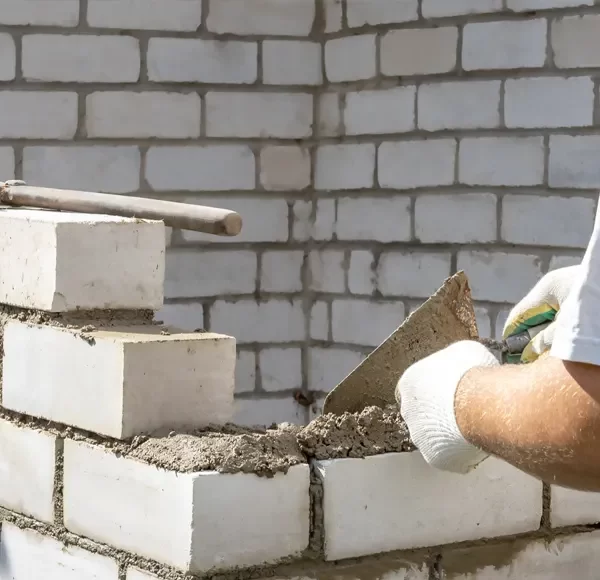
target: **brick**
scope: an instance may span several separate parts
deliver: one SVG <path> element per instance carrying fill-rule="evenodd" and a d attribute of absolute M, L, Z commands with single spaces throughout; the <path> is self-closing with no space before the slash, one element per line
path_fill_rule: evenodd
<path fill-rule="evenodd" d="M 239 344 L 244 344 L 258 342 L 274 342 L 281 343 L 305 340 L 305 320 L 301 300 L 282 300 L 272 299 L 268 301 L 242 300 L 231 302 L 217 300 L 211 307 L 211 330 L 230 335 L 235 337 Z"/>
<path fill-rule="evenodd" d="M 25 147 L 23 154 L 23 177 L 28 184 L 37 186 L 84 190 L 111 193 L 131 193 L 139 189 L 141 156 L 137 146 L 86 145 L 73 144 L 68 146 L 37 146 Z"/>
<path fill-rule="evenodd" d="M 502 339 L 502 335 L 504 327 L 510 313 L 511 309 L 501 309 L 498 313 L 496 317 L 495 326 L 495 339 Z"/>
<path fill-rule="evenodd" d="M 507 0 L 507 8 L 512 11 L 519 12 L 533 10 L 547 9 L 578 6 L 589 6 L 594 5 L 594 0 Z"/>
<path fill-rule="evenodd" d="M 22 0 L 2 0 L 0 3 L 0 24 L 12 26 L 37 26 L 35 25 L 46 26 L 73 27 L 77 25 L 79 21 L 79 0 L 29 0 L 25 2 Z"/>
<path fill-rule="evenodd" d="M 353 344 L 372 347 L 377 346 L 393 332 L 400 324 L 404 318 L 404 305 L 400 302 L 378 302 L 356 299 L 338 299 L 333 301 L 332 314 L 332 320 L 333 340 L 338 343 Z"/>
<path fill-rule="evenodd" d="M 204 315 L 202 303 L 173 303 L 166 304 L 155 314 L 155 320 L 159 321 L 168 326 L 174 327 L 184 331 L 190 332 L 205 328 Z"/>
<path fill-rule="evenodd" d="M 158 576 L 149 573 L 138 569 L 129 567 L 126 574 L 126 580 L 158 580 Z"/>
<path fill-rule="evenodd" d="M 336 219 L 336 212 L 334 200 L 329 200 L 319 199 L 314 202 L 296 201 L 293 206 L 293 236 L 296 241 L 306 241 L 310 239 L 317 240 L 328 240 L 332 238 Z"/>
<path fill-rule="evenodd" d="M 536 256 L 532 255 L 510 254 L 498 252 L 474 251 L 465 251 L 458 254 L 458 270 L 464 270 L 468 277 L 474 299 L 504 303 L 516 303 L 523 298 L 542 276 L 540 259 Z"/>
<path fill-rule="evenodd" d="M 439 288 L 443 280 L 450 276 L 451 262 L 450 254 L 440 254 L 417 252 L 412 251 L 408 253 L 394 252 L 385 252 L 381 255 L 377 269 L 378 288 L 384 296 L 404 296 L 418 298 L 427 298 Z"/>
<path fill-rule="evenodd" d="M 152 0 L 148 3 L 148 0 L 89 0 L 87 8 L 87 19 L 89 26 L 103 28 L 164 30 L 183 31 L 194 31 L 201 25 L 201 0 Z"/>
<path fill-rule="evenodd" d="M 445 0 L 423 0 L 422 7 L 423 17 L 428 18 L 464 15 L 471 14 L 499 12 L 502 8 L 502 0 L 457 0 L 451 3 Z"/>
<path fill-rule="evenodd" d="M 140 74 L 140 56 L 139 41 L 135 38 L 127 36 L 113 36 L 32 34 L 23 36 L 22 59 L 23 78 L 29 81 L 46 81 L 92 83 L 115 83 L 138 82 Z M 80 54 L 85 54 L 86 58 L 82 59 Z"/>
<path fill-rule="evenodd" d="M 282 2 L 278 0 L 250 0 L 242 2 L 238 0 L 210 0 L 207 27 L 209 31 L 221 34 L 230 33 L 241 35 L 270 35 L 293 36 L 308 36 L 312 29 L 315 16 L 315 0 L 307 0 L 303 2 Z"/>
<path fill-rule="evenodd" d="M 309 350 L 309 386 L 311 390 L 328 393 L 330 391 L 356 368 L 365 357 L 359 352 L 333 346 L 324 348 L 318 347 L 311 347 Z"/>
<path fill-rule="evenodd" d="M 22 428 L 3 419 L 0 423 L 0 502 L 3 507 L 48 523 L 54 523 L 54 503 L 53 499 L 55 466 L 56 440 L 55 436 L 45 432 Z"/>
<path fill-rule="evenodd" d="M 482 307 L 475 307 L 476 323 L 477 323 L 478 331 L 479 336 L 486 337 L 491 337 L 491 321 L 489 313 L 487 309 Z"/>
<path fill-rule="evenodd" d="M 117 580 L 119 575 L 119 569 L 116 561 L 108 557 L 93 553 L 72 545 L 66 545 L 55 539 L 28 529 L 21 529 L 5 521 L 2 526 L 2 549 L 0 553 L 0 568 L 9 572 L 11 580 L 29 580 L 33 578 L 43 578 L 47 580 Z"/>
<path fill-rule="evenodd" d="M 311 162 L 309 150 L 295 146 L 275 146 L 267 147 L 261 151 L 260 158 L 261 169 L 260 174 L 260 181 L 265 189 L 285 191 L 290 190 L 302 190 L 309 186 L 311 181 Z"/>
<path fill-rule="evenodd" d="M 12 209 L 0 212 L 0 229 L 3 241 L 0 245 L 0 268 L 4 274 L 0 278 L 0 302 L 20 307 L 57 312 L 84 309 L 156 309 L 162 307 L 164 267 L 164 227 L 162 223 L 108 216 L 38 210 Z"/>
<path fill-rule="evenodd" d="M 343 15 L 342 0 L 324 0 L 325 20 L 325 33 L 335 32 L 341 30 L 342 26 L 342 19 Z"/>
<path fill-rule="evenodd" d="M 594 84 L 590 77 L 576 77 L 568 79 L 552 78 L 508 79 L 505 83 L 505 122 L 507 127 L 523 128 L 546 127 L 570 127 L 589 126 L 593 124 L 594 102 Z"/>
<path fill-rule="evenodd" d="M 206 118 L 206 132 L 209 137 L 239 137 L 244 138 L 261 137 L 298 138 L 311 136 L 312 130 L 312 95 L 295 93 L 254 93 L 210 92 L 205 96 Z"/>
<path fill-rule="evenodd" d="M 235 338 L 207 333 L 181 334 L 162 334 L 162 328 L 157 326 L 122 327 L 116 330 L 109 327 L 85 333 L 89 340 L 82 339 L 81 330 L 32 325 L 9 321 L 4 330 L 3 406 L 12 410 L 117 438 L 124 438 L 165 428 L 170 429 L 224 423 L 231 420 L 234 386 Z"/>
<path fill-rule="evenodd" d="M 207 571 L 262 564 L 298 554 L 307 546 L 309 527 L 309 470 L 307 465 L 293 466 L 285 475 L 281 473 L 270 479 L 250 474 L 223 474 L 212 471 L 196 473 L 178 473 L 157 468 L 132 459 L 116 456 L 103 449 L 67 440 L 65 444 L 64 493 L 65 526 L 72 532 L 152 559 L 190 573 L 202 573 Z M 127 510 L 114 510 L 115 502 L 127 506 Z M 95 501 L 89 502 L 90 493 Z"/>
<path fill-rule="evenodd" d="M 322 68 L 321 44 L 314 42 L 286 40 L 265 40 L 262 45 L 263 55 L 263 83 L 269 85 L 320 85 L 323 79 Z"/>
<path fill-rule="evenodd" d="M 500 123 L 500 81 L 470 81 L 466 82 L 450 82 L 420 85 L 418 99 L 418 124 L 420 129 L 431 131 L 462 128 L 469 129 L 498 127 Z"/>
<path fill-rule="evenodd" d="M 365 295 L 371 295 L 376 289 L 375 260 L 373 255 L 370 251 L 364 250 L 351 251 L 350 257 L 350 261 L 348 273 L 348 284 L 349 290 L 352 294 Z"/>
<path fill-rule="evenodd" d="M 169 298 L 177 298 L 248 294 L 254 293 L 256 289 L 257 265 L 257 258 L 254 252 L 245 250 L 229 251 L 209 251 L 197 252 L 186 249 L 174 249 L 167 254 L 165 279 L 165 295 Z"/>
<path fill-rule="evenodd" d="M 459 146 L 459 182 L 470 185 L 515 186 L 520 185 L 524 186 L 542 184 L 544 176 L 544 146 L 542 137 L 482 137 L 461 139 Z"/>
<path fill-rule="evenodd" d="M 551 25 L 552 48 L 555 65 L 559 68 L 580 68 L 600 66 L 600 15 L 586 15 L 582 16 L 572 16 L 554 20 Z"/>
<path fill-rule="evenodd" d="M 372 78 L 377 74 L 376 57 L 376 36 L 372 34 L 365 34 L 333 39 L 325 42 L 325 70 L 327 79 L 331 82 L 346 82 Z"/>
<path fill-rule="evenodd" d="M 310 338 L 324 341 L 328 340 L 329 334 L 329 321 L 328 304 L 323 301 L 317 301 L 311 306 L 310 315 L 310 319 L 309 323 L 310 327 Z"/>
<path fill-rule="evenodd" d="M 88 137 L 145 138 L 191 138 L 200 136 L 201 102 L 197 93 L 184 94 L 155 92 L 139 93 L 120 91 L 118 92 L 96 92 L 86 97 L 86 131 Z"/>
<path fill-rule="evenodd" d="M 272 292 L 298 292 L 302 291 L 302 271 L 304 260 L 304 253 L 301 249 L 292 251 L 267 251 L 263 253 L 262 258 L 261 285 L 261 291 Z"/>
<path fill-rule="evenodd" d="M 339 250 L 322 250 L 320 251 L 312 251 L 309 255 L 309 270 L 310 290 L 317 292 L 344 293 L 345 289 L 345 259 L 344 252 Z"/>
<path fill-rule="evenodd" d="M 549 266 L 548 270 L 551 271 L 556 269 L 580 264 L 582 260 L 583 255 L 575 256 L 567 256 L 563 255 L 561 256 L 552 256 Z"/>
<path fill-rule="evenodd" d="M 405 76 L 435 74 L 450 72 L 455 69 L 457 58 L 458 32 L 457 27 L 440 27 L 427 29 L 410 29 L 396 30 L 385 33 L 381 40 L 381 70 L 384 75 L 391 76 Z"/>
<path fill-rule="evenodd" d="M 16 49 L 14 40 L 10 34 L 1 33 L 0 36 L 0 53 L 2 57 L 0 60 L 0 81 L 9 81 L 14 79 L 16 74 Z M 4 15 L 0 15 L 0 21 L 1 21 Z"/>
<path fill-rule="evenodd" d="M 258 426 L 268 427 L 274 424 L 289 423 L 296 425 L 305 425 L 307 422 L 307 409 L 296 402 L 293 397 L 285 394 L 285 398 L 237 399 L 235 403 L 236 407 L 235 424 L 237 425 L 253 427 Z"/>
<path fill-rule="evenodd" d="M 546 59 L 546 43 L 547 25 L 544 19 L 535 20 L 471 23 L 466 25 L 463 32 L 462 65 L 464 70 L 535 68 L 544 66 Z"/>
<path fill-rule="evenodd" d="M 259 352 L 259 362 L 261 373 L 262 388 L 268 392 L 284 391 L 302 387 L 302 351 L 298 348 L 289 348 L 285 349 L 273 348 L 264 349 Z"/>
<path fill-rule="evenodd" d="M 551 486 L 551 501 L 550 522 L 552 527 L 556 527 L 576 525 L 596 524 L 600 522 L 600 493 L 588 492 L 581 491 L 563 488 L 556 486 Z"/>
<path fill-rule="evenodd" d="M 338 200 L 336 231 L 337 238 L 341 240 L 371 240 L 381 242 L 410 241 L 411 234 L 410 198 L 406 196 L 392 196 L 372 198 L 365 197 L 357 198 L 342 198 Z"/>
<path fill-rule="evenodd" d="M 437 139 L 433 140 L 406 141 L 382 143 L 378 150 L 378 169 L 379 185 L 384 188 L 405 189 L 442 185 L 450 185 L 454 183 L 455 162 L 456 154 L 456 139 Z M 431 171 L 434 166 L 436 171 Z"/>
<path fill-rule="evenodd" d="M 600 151 L 600 137 L 595 135 L 577 136 L 558 135 L 550 137 L 549 147 L 550 147 L 548 180 L 550 187 L 564 187 L 585 189 L 600 187 L 600 167 L 597 162 Z"/>
<path fill-rule="evenodd" d="M 542 483 L 501 461 L 490 458 L 476 470 L 465 476 L 430 469 L 418 452 L 389 454 L 359 459 L 343 459 L 317 462 L 317 470 L 324 485 L 325 559 L 329 561 L 395 550 L 409 549 L 519 533 L 538 529 L 542 511 Z M 370 529 L 369 535 L 347 534 L 349 519 L 361 529 Z M 367 506 L 364 510 L 347 511 L 348 504 L 355 501 Z"/>
<path fill-rule="evenodd" d="M 157 191 L 163 190 L 200 191 L 252 190 L 255 186 L 255 158 L 251 149 L 244 145 L 201 145 L 197 146 L 156 146 L 149 149 L 146 156 L 146 178 L 150 186 Z"/>
<path fill-rule="evenodd" d="M 0 147 L 0 181 L 10 180 L 14 178 L 15 170 L 15 161 L 14 152 L 11 147 Z"/>
<path fill-rule="evenodd" d="M 315 181 L 315 189 L 320 190 L 343 190 L 368 188 L 373 186 L 375 166 L 375 145 L 366 143 L 364 144 L 339 144 L 323 145 L 317 148 L 316 154 Z"/>
<path fill-rule="evenodd" d="M 147 57 L 148 77 L 150 81 L 163 82 L 190 82 L 236 84 L 250 84 L 256 82 L 258 69 L 257 58 L 257 43 L 231 40 L 216 40 L 172 38 L 151 38 L 149 41 Z"/>
<path fill-rule="evenodd" d="M 392 24 L 418 20 L 418 0 L 347 0 L 347 14 L 348 24 L 350 28 L 366 25 Z"/>
<path fill-rule="evenodd" d="M 367 90 L 346 93 L 346 105 L 344 111 L 344 125 L 346 134 L 351 135 L 397 133 L 405 132 L 415 129 L 415 107 L 416 87 L 396 87 L 391 89 L 377 90 Z"/>
<path fill-rule="evenodd" d="M 257 360 L 256 353 L 252 351 L 239 351 L 238 349 L 235 374 L 235 394 L 251 392 L 255 390 L 256 384 L 256 376 Z"/>
<path fill-rule="evenodd" d="M 415 205 L 415 234 L 417 239 L 424 243 L 481 243 L 492 242 L 497 239 L 496 230 L 496 212 L 497 200 L 494 194 L 484 193 L 437 194 L 418 196 Z"/>
<path fill-rule="evenodd" d="M 325 137 L 330 136 L 339 136 L 342 132 L 342 116 L 340 102 L 340 95 L 337 93 L 324 93 L 319 96 L 318 108 L 319 107 L 318 134 Z"/>
<path fill-rule="evenodd" d="M 540 197 L 519 194 L 505 196 L 503 202 L 501 238 L 510 243 L 549 246 L 560 246 L 586 249 L 594 226 L 595 204 L 593 199 L 580 198 Z"/>

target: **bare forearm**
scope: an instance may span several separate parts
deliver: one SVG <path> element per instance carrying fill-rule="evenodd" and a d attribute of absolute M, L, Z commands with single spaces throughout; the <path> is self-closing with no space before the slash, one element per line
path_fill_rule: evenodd
<path fill-rule="evenodd" d="M 455 407 L 458 426 L 466 439 L 476 446 L 549 483 L 579 489 L 600 491 L 600 367 L 565 362 L 548 357 L 526 366 L 507 366 L 499 368 L 477 368 L 470 371 L 461 380 L 456 394 Z"/>

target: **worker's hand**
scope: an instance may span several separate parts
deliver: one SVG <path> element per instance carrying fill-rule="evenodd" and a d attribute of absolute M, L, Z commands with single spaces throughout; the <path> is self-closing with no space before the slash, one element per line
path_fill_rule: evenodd
<path fill-rule="evenodd" d="M 475 367 L 492 367 L 501 364 L 482 344 L 472 341 L 460 341 L 412 365 L 399 380 L 396 390 L 396 399 L 400 405 L 401 414 L 407 424 L 412 441 L 430 465 L 443 470 L 464 474 L 470 471 L 486 458 L 487 454 L 470 444 L 461 433 L 456 421 L 454 403 L 456 390 L 465 373 Z"/>
<path fill-rule="evenodd" d="M 531 328 L 549 322 L 553 322 L 533 338 L 524 350 L 521 356 L 521 362 L 526 363 L 532 362 L 544 353 L 549 350 L 552 344 L 556 327 L 556 321 L 561 307 L 568 296 L 575 280 L 580 270 L 580 266 L 572 266 L 558 269 L 546 274 L 518 304 L 511 311 L 505 324 L 503 332 L 503 339 Z"/>

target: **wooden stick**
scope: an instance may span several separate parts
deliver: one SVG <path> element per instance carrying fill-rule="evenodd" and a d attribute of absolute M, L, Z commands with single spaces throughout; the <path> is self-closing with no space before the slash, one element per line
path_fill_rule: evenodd
<path fill-rule="evenodd" d="M 0 203 L 7 205 L 57 210 L 84 213 L 103 214 L 134 218 L 164 221 L 165 225 L 176 229 L 191 230 L 221 236 L 235 236 L 240 233 L 242 226 L 242 219 L 239 214 L 231 210 L 160 200 L 119 195 L 28 186 L 23 182 L 0 182 Z"/>

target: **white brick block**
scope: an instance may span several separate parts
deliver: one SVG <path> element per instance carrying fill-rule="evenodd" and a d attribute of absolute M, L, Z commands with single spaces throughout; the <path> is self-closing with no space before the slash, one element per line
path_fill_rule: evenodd
<path fill-rule="evenodd" d="M 342 0 L 324 0 L 325 22 L 325 33 L 335 32 L 341 30 L 342 26 L 343 11 L 342 4 Z"/>
<path fill-rule="evenodd" d="M 317 42 L 285 40 L 265 40 L 263 44 L 263 83 L 270 85 L 320 85 L 322 81 L 322 66 L 321 45 Z"/>
<path fill-rule="evenodd" d="M 559 486 L 551 486 L 551 511 L 550 520 L 552 527 L 558 527 L 574 525 L 579 525 L 596 524 L 600 522 L 600 493 L 586 492 L 558 487 Z"/>
<path fill-rule="evenodd" d="M 201 25 L 201 0 L 89 0 L 87 8 L 87 19 L 89 26 L 103 28 L 164 30 L 183 31 L 194 31 Z"/>
<path fill-rule="evenodd" d="M 423 0 L 422 5 L 423 17 L 428 18 L 453 16 L 482 13 L 496 12 L 502 10 L 502 0 L 456 0 L 452 2 L 445 0 Z"/>
<path fill-rule="evenodd" d="M 466 476 L 435 470 L 428 466 L 418 452 L 381 455 L 362 459 L 344 459 L 318 462 L 317 466 L 324 485 L 325 554 L 327 560 L 359 557 L 364 555 L 395 550 L 409 549 L 519 533 L 537 529 L 542 513 L 542 483 L 499 460 L 490 459 Z M 357 503 L 368 506 L 363 510 L 348 510 L 347 506 Z M 369 529 L 369 534 L 349 534 L 350 529 Z"/>
<path fill-rule="evenodd" d="M 589 6 L 594 5 L 594 0 L 507 0 L 507 8 L 512 11 L 519 12 L 533 10 L 539 10 L 567 7 L 580 6 Z"/>
<path fill-rule="evenodd" d="M 209 31 L 220 34 L 231 33 L 239 35 L 270 35 L 293 36 L 308 36 L 312 29 L 315 16 L 315 0 L 307 0 L 299 2 L 282 2 L 278 0 L 210 0 L 207 27 Z"/>
<path fill-rule="evenodd" d="M 316 157 L 315 180 L 315 189 L 320 190 L 343 190 L 368 188 L 373 186 L 375 166 L 375 145 L 366 143 L 364 144 L 338 144 L 324 145 L 317 148 Z"/>
<path fill-rule="evenodd" d="M 267 251 L 262 255 L 261 286 L 261 291 L 272 292 L 300 292 L 302 289 L 302 271 L 304 260 L 304 253 L 301 249 L 292 251 Z"/>
<path fill-rule="evenodd" d="M 261 372 L 262 388 L 268 392 L 284 391 L 298 388 L 302 386 L 302 351 L 298 348 L 289 348 L 285 349 L 273 348 L 260 350 L 259 357 L 259 364 Z"/>
<path fill-rule="evenodd" d="M 404 22 L 413 21 L 418 19 L 418 0 L 347 0 L 347 17 L 349 27 L 359 27 L 367 24 L 372 25 L 400 23 Z"/>
<path fill-rule="evenodd" d="M 293 397 L 284 394 L 284 398 L 238 399 L 235 401 L 236 411 L 234 418 L 234 424 L 244 426 L 269 426 L 273 424 L 288 423 L 295 425 L 305 425 L 307 422 L 307 409 L 296 402 Z"/>
<path fill-rule="evenodd" d="M 295 146 L 275 146 L 267 147 L 260 152 L 260 179 L 264 188 L 268 190 L 301 190 L 309 186 L 311 181 L 311 162 L 309 150 Z"/>
<path fill-rule="evenodd" d="M 323 250 L 321 251 L 314 251 L 309 254 L 309 271 L 310 289 L 317 292 L 343 293 L 345 290 L 345 256 L 343 251 L 337 250 Z"/>
<path fill-rule="evenodd" d="M 332 347 L 323 348 L 317 347 L 313 347 L 309 349 L 309 386 L 312 390 L 324 392 L 328 393 L 330 391 L 356 368 L 362 361 L 365 357 L 359 352 L 340 348 Z"/>
<path fill-rule="evenodd" d="M 42 34 L 32 34 L 23 37 L 22 59 L 23 78 L 30 81 L 48 81 L 89 83 L 94 82 L 115 83 L 138 82 L 140 73 L 140 55 L 139 42 L 136 38 L 125 36 L 62 35 Z M 83 53 L 86 58 L 80 58 Z"/>
<path fill-rule="evenodd" d="M 117 580 L 119 576 L 119 570 L 117 562 L 111 558 L 90 552 L 75 546 L 68 546 L 55 539 L 30 530 L 22 530 L 9 523 L 2 523 L 2 550 L 0 550 L 0 568 L 8 574 L 11 580 L 28 580 L 43 578 L 47 580 Z"/>
<path fill-rule="evenodd" d="M 376 302 L 368 300 L 350 299 L 339 299 L 333 301 L 332 314 L 332 321 L 333 341 L 339 343 L 354 344 L 364 346 L 377 346 L 391 334 L 400 325 L 404 318 L 404 305 L 400 302 Z"/>
<path fill-rule="evenodd" d="M 141 156 L 137 146 L 84 145 L 74 144 L 67 146 L 39 146 L 25 147 L 23 155 L 23 172 L 25 181 L 30 185 L 111 193 L 130 193 L 139 189 Z"/>
<path fill-rule="evenodd" d="M 502 338 L 503 330 L 511 310 L 508 308 L 502 308 L 498 313 L 496 317 L 495 326 L 495 339 L 501 340 Z"/>
<path fill-rule="evenodd" d="M 330 240 L 333 235 L 336 218 L 336 212 L 334 200 L 324 199 L 320 199 L 312 203 L 313 202 L 297 201 L 293 206 L 293 236 L 295 240 L 304 241 L 311 239 L 316 240 Z"/>
<path fill-rule="evenodd" d="M 82 339 L 81 331 L 13 322 L 5 325 L 2 404 L 9 409 L 117 438 L 127 438 L 136 434 L 161 429 L 224 423 L 231 419 L 234 384 L 235 354 L 235 338 L 205 333 L 164 335 L 157 326 L 97 330 L 86 334 L 91 340 Z"/>
<path fill-rule="evenodd" d="M 486 337 L 491 337 L 491 321 L 489 313 L 486 308 L 479 307 L 475 307 L 476 322 L 477 324 L 479 336 Z"/>
<path fill-rule="evenodd" d="M 206 114 L 206 132 L 209 137 L 240 137 L 245 138 L 260 137 L 299 138 L 311 136 L 313 115 L 312 104 L 312 95 L 295 93 L 258 93 L 208 92 L 205 98 Z"/>
<path fill-rule="evenodd" d="M 450 275 L 451 263 L 451 258 L 450 254 L 419 253 L 412 251 L 408 253 L 392 252 L 386 252 L 381 255 L 377 270 L 379 291 L 385 296 L 401 296 L 419 298 L 427 298 L 437 290 L 445 279 Z"/>
<path fill-rule="evenodd" d="M 331 82 L 340 82 L 353 81 L 372 78 L 377 74 L 376 59 L 376 37 L 373 33 L 334 39 L 326 42 L 325 47 L 325 68 L 327 79 Z"/>
<path fill-rule="evenodd" d="M 150 186 L 155 190 L 203 191 L 252 190 L 255 186 L 255 158 L 251 149 L 244 145 L 207 145 L 205 146 L 159 146 L 150 148 L 146 156 L 146 178 Z"/>
<path fill-rule="evenodd" d="M 319 96 L 318 108 L 319 107 L 318 135 L 323 136 L 339 136 L 342 132 L 342 116 L 340 102 L 340 95 L 337 93 L 324 93 Z"/>
<path fill-rule="evenodd" d="M 364 250 L 351 251 L 350 258 L 350 262 L 348 272 L 348 286 L 349 290 L 352 294 L 365 295 L 371 295 L 376 289 L 375 260 L 373 255 L 370 251 Z"/>
<path fill-rule="evenodd" d="M 235 379 L 235 394 L 251 392 L 255 390 L 256 384 L 256 379 L 257 357 L 256 353 L 252 351 L 237 351 L 237 357 Z"/>
<path fill-rule="evenodd" d="M 150 38 L 148 47 L 147 62 L 149 80 L 159 82 L 190 82 L 236 84 L 251 84 L 256 80 L 258 67 L 257 60 L 258 49 L 256 43 L 230 40 L 223 41 L 219 40 L 168 38 Z"/>
<path fill-rule="evenodd" d="M 405 141 L 382 143 L 378 150 L 378 161 L 379 185 L 384 188 L 405 189 L 442 185 L 450 185 L 454 183 L 455 162 L 457 145 L 455 139 L 438 139 L 432 140 Z"/>
<path fill-rule="evenodd" d="M 552 78 L 510 79 L 506 81 L 505 90 L 505 122 L 507 127 L 520 127 L 524 128 L 543 127 L 571 127 L 588 126 L 593 124 L 594 100 L 594 84 L 590 77 L 574 77 L 569 79 Z"/>
<path fill-rule="evenodd" d="M 212 471 L 184 474 L 166 471 L 134 460 L 116 456 L 102 449 L 70 441 L 65 441 L 64 506 L 65 526 L 72 532 L 173 566 L 186 572 L 197 573 L 274 562 L 281 558 L 298 555 L 307 545 L 309 529 L 309 470 L 307 465 L 294 466 L 285 474 L 278 474 L 273 478 L 261 478 L 251 474 L 221 474 Z M 115 501 L 123 508 L 115 511 Z"/>
<path fill-rule="evenodd" d="M 580 264 L 582 260 L 582 255 L 576 256 L 552 256 L 549 266 L 549 272 L 556 269 Z"/>
<path fill-rule="evenodd" d="M 482 137 L 460 139 L 459 150 L 459 182 L 471 185 L 514 186 L 520 185 L 524 186 L 542 184 L 544 175 L 544 146 L 542 137 Z"/>
<path fill-rule="evenodd" d="M 25 2 L 22 0 L 2 0 L 0 3 L 0 24 L 6 25 L 45 26 L 49 26 L 72 27 L 77 25 L 79 21 L 79 0 L 28 0 Z"/>
<path fill-rule="evenodd" d="M 356 92 L 350 92 L 346 94 L 346 105 L 344 111 L 344 125 L 347 135 L 398 133 L 413 130 L 415 126 L 415 109 L 416 87 L 397 87 L 392 89 L 376 90 L 367 90 Z"/>
<path fill-rule="evenodd" d="M 497 200 L 495 194 L 485 193 L 437 194 L 418 196 L 415 205 L 415 232 L 417 239 L 424 243 L 482 243 L 495 241 L 497 237 L 496 232 L 496 212 Z"/>
<path fill-rule="evenodd" d="M 600 187 L 600 166 L 597 161 L 600 153 L 600 137 L 595 135 L 583 136 L 576 136 L 558 135 L 550 137 L 549 173 L 548 178 L 550 187 L 563 187 L 587 189 Z"/>
<path fill-rule="evenodd" d="M 201 100 L 197 93 L 184 94 L 153 92 L 138 93 L 122 91 L 118 92 L 96 92 L 86 97 L 86 131 L 88 137 L 145 138 L 191 138 L 200 136 Z"/>
<path fill-rule="evenodd" d="M 305 340 L 305 319 L 301 300 L 293 301 L 272 299 L 267 302 L 258 302 L 254 300 L 240 300 L 233 303 L 218 299 L 211 307 L 211 330 L 234 336 L 239 344 L 259 342 L 288 342 Z"/>
<path fill-rule="evenodd" d="M 600 66 L 600 15 L 593 15 L 571 16 L 552 21 L 551 38 L 555 65 L 559 68 L 580 68 Z"/>
<path fill-rule="evenodd" d="M 458 270 L 464 270 L 468 277 L 474 299 L 515 304 L 522 299 L 542 276 L 540 259 L 536 256 L 532 255 L 509 254 L 498 252 L 491 253 L 483 251 L 465 252 L 458 253 Z"/>
<path fill-rule="evenodd" d="M 365 197 L 357 198 L 342 198 L 338 200 L 336 230 L 337 238 L 341 240 L 370 240 L 384 242 L 409 241 L 411 236 L 410 198 L 406 196 L 391 196 L 372 198 Z"/>
<path fill-rule="evenodd" d="M 231 251 L 208 251 L 196 252 L 185 249 L 174 249 L 167 254 L 165 280 L 165 295 L 169 298 L 193 298 L 198 297 L 243 294 L 251 294 L 256 291 L 257 259 L 255 252 L 245 250 Z"/>
<path fill-rule="evenodd" d="M 535 19 L 537 20 L 472 23 L 466 25 L 463 32 L 462 66 L 466 70 L 489 69 L 510 69 L 543 67 L 546 60 L 546 44 L 547 24 L 545 19 Z"/>
<path fill-rule="evenodd" d="M 78 98 L 76 93 L 72 92 L 2 91 L 0 95 L 0 109 L 3 113 L 0 123 L 0 138 L 70 139 L 75 135 L 78 119 Z"/>
<path fill-rule="evenodd" d="M 55 465 L 56 437 L 48 433 L 22 428 L 3 419 L 0 423 L 0 502 L 3 507 L 48 523 L 54 523 L 54 504 L 53 500 Z"/>
<path fill-rule="evenodd" d="M 163 303 L 164 254 L 164 227 L 162 223 L 116 217 L 36 210 L 8 209 L 0 212 L 0 229 L 4 243 L 0 244 L 0 302 L 16 306 L 56 312 L 80 309 L 158 309 Z"/>
<path fill-rule="evenodd" d="M 4 181 L 9 180 L 14 178 L 15 170 L 15 161 L 14 152 L 11 147 L 0 147 L 0 181 Z"/>
<path fill-rule="evenodd" d="M 149 573 L 138 569 L 129 567 L 126 574 L 126 580 L 158 580 L 158 576 Z"/>
<path fill-rule="evenodd" d="M 317 301 L 312 304 L 310 311 L 310 319 L 309 324 L 310 338 L 317 340 L 321 340 L 325 341 L 328 340 L 329 334 L 329 315 L 328 311 L 329 307 L 327 303 L 323 301 Z"/>
<path fill-rule="evenodd" d="M 466 82 L 451 82 L 420 85 L 418 99 L 418 122 L 419 128 L 429 131 L 463 128 L 469 129 L 478 128 L 491 128 L 499 126 L 500 120 L 500 81 L 470 81 Z"/>
<path fill-rule="evenodd" d="M 561 246 L 586 249 L 594 226 L 595 204 L 593 199 L 581 198 L 539 197 L 519 194 L 505 196 L 503 201 L 502 224 L 502 238 L 509 243 L 551 246 Z"/>
<path fill-rule="evenodd" d="M 457 59 L 458 31 L 456 27 L 441 27 L 425 29 L 406 29 L 387 32 L 381 39 L 381 71 L 384 75 L 393 76 L 405 76 L 446 73 L 451 71 L 455 68 Z"/>
<path fill-rule="evenodd" d="M 15 79 L 16 69 L 16 49 L 14 40 L 10 34 L 1 33 L 0 38 L 0 81 L 9 81 Z M 4 17 L 0 14 L 0 20 Z"/>
<path fill-rule="evenodd" d="M 204 316 L 202 303 L 175 303 L 173 304 L 166 304 L 155 314 L 155 319 L 165 325 L 175 327 L 184 331 L 190 332 L 205 328 Z"/>

